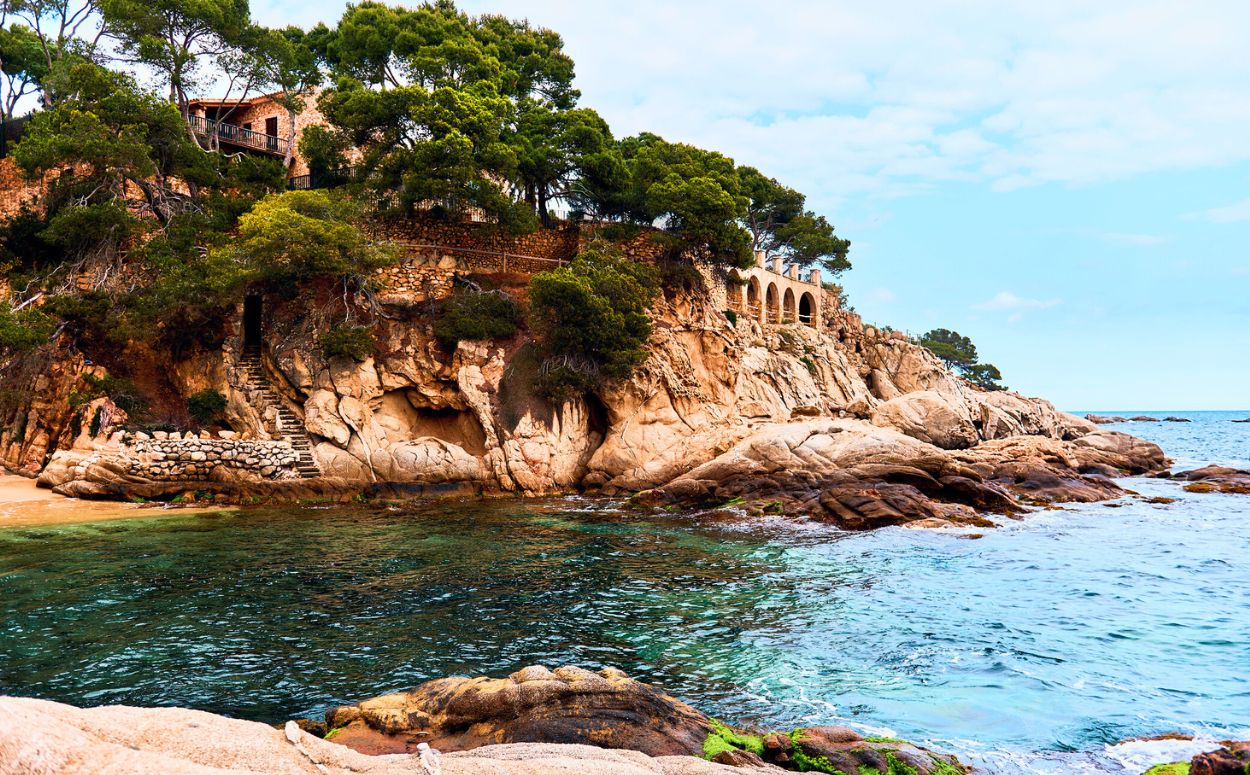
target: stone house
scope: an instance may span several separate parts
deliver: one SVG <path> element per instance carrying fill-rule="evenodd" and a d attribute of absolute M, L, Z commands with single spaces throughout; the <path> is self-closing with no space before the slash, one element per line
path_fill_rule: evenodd
<path fill-rule="evenodd" d="M 289 111 L 275 99 L 276 94 L 261 95 L 244 99 L 221 99 L 199 98 L 190 101 L 190 122 L 196 133 L 223 150 L 248 152 L 284 158 L 290 145 L 292 158 L 287 172 L 290 178 L 298 178 L 310 174 L 307 165 L 298 152 L 298 143 L 304 129 L 309 126 L 326 123 L 316 104 L 321 88 L 312 88 L 303 93 L 304 109 L 295 115 L 293 128 Z"/>

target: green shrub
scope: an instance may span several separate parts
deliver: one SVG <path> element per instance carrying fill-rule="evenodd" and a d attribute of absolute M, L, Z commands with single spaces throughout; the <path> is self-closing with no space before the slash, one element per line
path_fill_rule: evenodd
<path fill-rule="evenodd" d="M 461 340 L 486 340 L 506 338 L 514 334 L 521 320 L 520 307 L 512 297 L 500 291 L 482 292 L 465 289 L 456 292 L 444 302 L 441 316 L 434 325 L 435 336 L 447 346 L 453 346 Z"/>
<path fill-rule="evenodd" d="M 648 311 L 658 292 L 659 280 L 654 267 L 625 259 L 618 247 L 595 242 L 568 265 L 535 275 L 530 282 L 531 315 L 530 326 L 540 337 L 548 362 L 544 367 L 544 384 L 552 397 L 592 386 L 602 377 L 619 378 L 627 376 L 646 356 L 645 344 L 651 332 L 651 322 Z"/>
<path fill-rule="evenodd" d="M 319 343 L 323 354 L 327 359 L 340 358 L 350 358 L 357 361 L 364 361 L 373 354 L 375 343 L 371 327 L 347 323 L 341 323 L 333 327 L 319 338 Z"/>
<path fill-rule="evenodd" d="M 0 353 L 11 353 L 29 351 L 48 341 L 55 330 L 54 320 L 37 308 L 30 307 L 15 313 L 5 305 L 0 305 Z"/>
<path fill-rule="evenodd" d="M 666 291 L 677 291 L 692 292 L 702 288 L 704 284 L 703 277 L 691 262 L 679 259 L 677 260 L 667 260 L 659 263 L 660 283 L 662 288 Z"/>
<path fill-rule="evenodd" d="M 737 323 L 737 313 L 733 310 L 727 309 L 723 311 L 724 316 L 727 318 L 731 325 L 736 327 Z"/>
<path fill-rule="evenodd" d="M 227 405 L 227 400 L 223 394 L 213 388 L 208 388 L 191 395 L 187 400 L 187 412 L 199 425 L 208 425 L 222 418 Z"/>

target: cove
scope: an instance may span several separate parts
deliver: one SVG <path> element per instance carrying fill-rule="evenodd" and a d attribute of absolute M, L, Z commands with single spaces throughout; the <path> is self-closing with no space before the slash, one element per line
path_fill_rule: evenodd
<path fill-rule="evenodd" d="M 1243 735 L 1250 726 L 1250 698 L 1243 681 L 1250 668 L 1250 604 L 1242 570 L 1249 546 L 1241 497 L 1187 494 L 1174 482 L 1134 480 L 1138 492 L 1178 499 L 1167 505 L 1135 500 L 1036 513 L 969 541 L 955 532 L 890 529 L 858 535 L 783 519 L 717 521 L 696 515 L 638 516 L 607 502 L 576 499 L 437 501 L 400 507 L 289 507 L 0 531 L 0 692 L 81 704 L 179 705 L 265 721 L 320 714 L 325 708 L 452 674 L 503 674 L 529 664 L 617 666 L 720 717 L 769 727 L 844 722 L 865 731 L 930 742 L 998 772 L 1072 772 L 1076 759 L 1098 769 L 1101 746 L 1130 736 L 1182 731 L 1217 737 Z"/>

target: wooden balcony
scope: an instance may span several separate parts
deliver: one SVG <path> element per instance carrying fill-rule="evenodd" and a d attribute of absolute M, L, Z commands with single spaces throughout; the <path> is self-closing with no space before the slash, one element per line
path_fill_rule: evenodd
<path fill-rule="evenodd" d="M 210 139 L 215 137 L 220 144 L 227 145 L 277 156 L 285 156 L 288 144 L 285 139 L 235 125 L 205 118 L 201 116 L 191 115 L 188 120 L 192 129 L 199 136 Z"/>

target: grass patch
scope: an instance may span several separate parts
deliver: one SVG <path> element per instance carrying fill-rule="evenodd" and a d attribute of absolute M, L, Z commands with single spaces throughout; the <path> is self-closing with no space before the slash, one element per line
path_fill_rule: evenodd
<path fill-rule="evenodd" d="M 1190 771 L 1190 762 L 1175 762 L 1174 763 L 1160 764 L 1152 767 L 1143 775 L 1189 775 Z"/>

